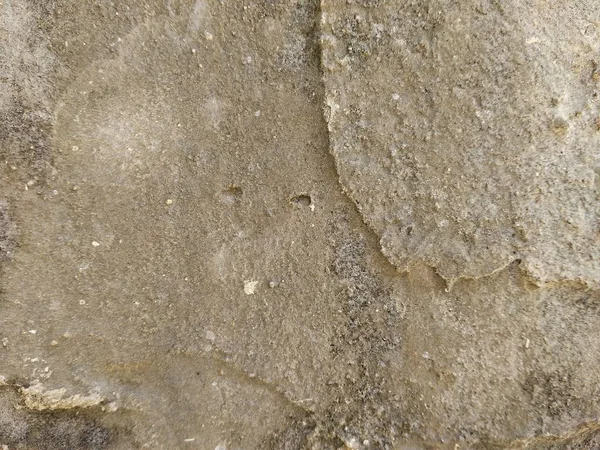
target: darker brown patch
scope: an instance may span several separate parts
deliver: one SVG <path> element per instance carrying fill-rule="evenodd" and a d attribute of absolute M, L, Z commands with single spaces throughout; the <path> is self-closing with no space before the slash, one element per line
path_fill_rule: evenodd
<path fill-rule="evenodd" d="M 523 384 L 524 391 L 527 392 L 533 401 L 540 406 L 540 409 L 545 409 L 550 417 L 559 417 L 575 409 L 573 404 L 576 399 L 573 391 L 571 374 L 565 371 L 557 370 L 556 372 L 550 373 L 546 373 L 534 371 L 528 374 Z"/>
<path fill-rule="evenodd" d="M 8 203 L 0 198 L 0 265 L 4 262 L 8 261 L 12 256 L 17 246 L 17 232 L 15 224 L 10 220 Z"/>
<path fill-rule="evenodd" d="M 297 450 L 307 448 L 307 445 L 310 434 L 314 432 L 315 427 L 315 423 L 307 418 L 299 418 L 291 418 L 288 426 L 283 429 L 278 431 L 268 438 L 265 447 L 269 449 L 288 450 Z"/>

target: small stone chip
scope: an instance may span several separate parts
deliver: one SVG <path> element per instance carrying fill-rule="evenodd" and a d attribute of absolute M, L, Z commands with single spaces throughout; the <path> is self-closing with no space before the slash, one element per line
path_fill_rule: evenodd
<path fill-rule="evenodd" d="M 244 291 L 247 295 L 251 295 L 255 294 L 256 287 L 258 283 L 258 281 L 252 280 L 245 280 L 244 283 Z"/>

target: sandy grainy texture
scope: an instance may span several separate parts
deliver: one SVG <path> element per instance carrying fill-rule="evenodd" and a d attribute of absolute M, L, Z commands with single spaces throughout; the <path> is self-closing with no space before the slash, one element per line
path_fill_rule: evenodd
<path fill-rule="evenodd" d="M 397 449 L 592 449 L 598 446 L 600 366 L 600 307 L 598 253 L 598 63 L 600 8 L 592 0 L 574 3 L 462 2 L 458 6 L 436 1 L 199 0 L 193 1 L 2 0 L 0 10 L 0 448 L 19 449 Z"/>
<path fill-rule="evenodd" d="M 600 112 L 598 94 L 598 53 L 600 46 L 595 28 L 600 12 L 597 1 L 572 2 L 533 2 L 526 5 L 519 2 L 465 1 L 451 5 L 443 1 L 411 2 L 351 2 L 323 1 L 323 38 L 326 96 L 332 145 L 341 181 L 370 226 L 380 237 L 382 252 L 402 271 L 419 262 L 434 267 L 450 284 L 459 277 L 478 278 L 499 271 L 518 259 L 525 274 L 541 283 L 572 279 L 597 288 L 600 278 L 598 178 L 600 134 L 597 125 Z"/>

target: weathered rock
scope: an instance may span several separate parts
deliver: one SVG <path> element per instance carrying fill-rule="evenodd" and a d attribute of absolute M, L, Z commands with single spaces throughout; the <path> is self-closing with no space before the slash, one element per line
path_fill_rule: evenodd
<path fill-rule="evenodd" d="M 121 2 L 12 0 L 0 3 L 0 8 L 0 139 L 0 447 L 35 448 L 383 449 L 593 448 L 598 437 L 600 362 L 597 232 L 596 69 L 598 7 L 589 0 L 576 4 L 462 3 L 310 0 Z"/>
<path fill-rule="evenodd" d="M 600 5 L 594 0 L 579 2 L 575 9 L 570 2 L 536 2 L 525 5 L 519 2 L 466 1 L 450 5 L 445 1 L 402 2 L 350 2 L 324 1 L 323 6 L 323 59 L 329 129 L 340 180 L 370 226 L 380 238 L 383 253 L 403 272 L 415 264 L 428 264 L 451 284 L 458 278 L 479 278 L 497 272 L 518 259 L 526 275 L 539 283 L 573 280 L 598 288 L 600 279 L 598 176 L 600 135 L 597 123 L 600 117 L 597 23 Z"/>

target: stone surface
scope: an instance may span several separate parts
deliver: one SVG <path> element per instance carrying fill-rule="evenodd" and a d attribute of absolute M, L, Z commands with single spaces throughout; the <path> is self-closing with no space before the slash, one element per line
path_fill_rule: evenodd
<path fill-rule="evenodd" d="M 597 70 L 599 7 L 593 1 L 521 4 L 517 2 L 426 2 L 268 0 L 247 2 L 207 0 L 187 1 L 4 0 L 0 5 L 0 433 L 0 448 L 21 449 L 401 449 L 589 449 L 598 445 L 600 367 L 598 235 Z"/>
<path fill-rule="evenodd" d="M 594 23 L 600 15 L 600 6 L 594 0 L 579 2 L 575 9 L 570 2 L 532 2 L 465 1 L 451 5 L 443 1 L 411 2 L 349 2 L 343 6 L 335 0 L 323 1 L 323 57 L 329 128 L 340 181 L 380 240 L 383 253 L 402 271 L 420 262 L 435 268 L 450 284 L 459 278 L 479 278 L 501 270 L 518 259 L 525 274 L 540 283 L 571 280 L 598 287 L 600 268 L 598 213 L 599 122 L 599 42 Z"/>

